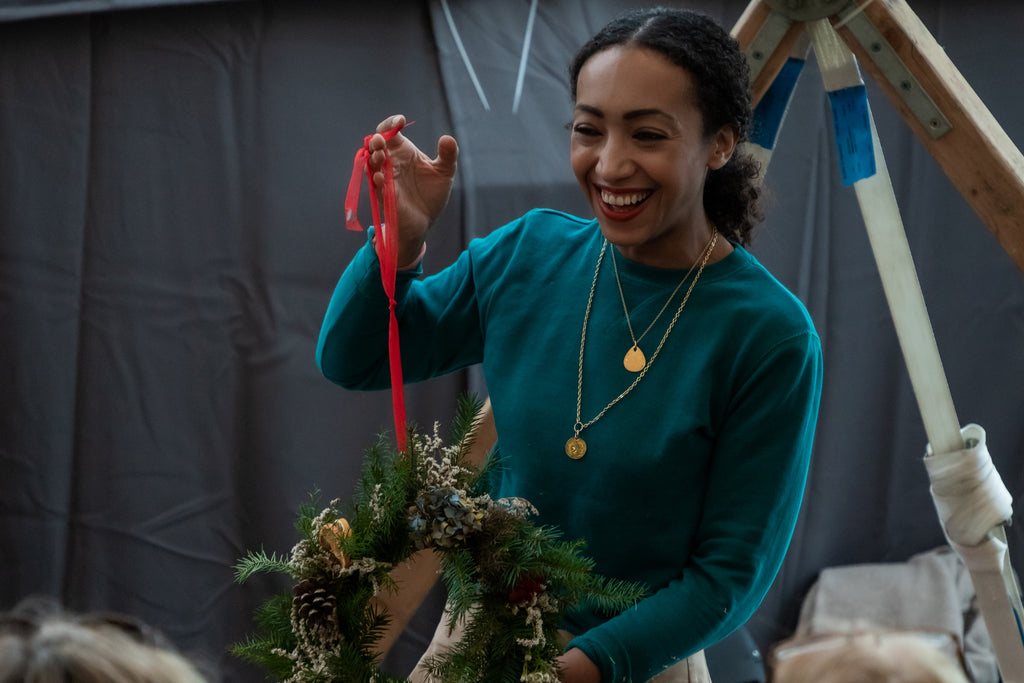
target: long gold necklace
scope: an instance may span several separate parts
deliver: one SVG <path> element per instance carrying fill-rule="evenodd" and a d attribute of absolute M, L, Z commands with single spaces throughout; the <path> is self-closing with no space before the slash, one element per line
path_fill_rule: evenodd
<path fill-rule="evenodd" d="M 654 326 L 690 275 L 708 249 L 711 241 L 699 254 L 650 324 L 638 338 L 634 333 L 628 309 L 625 299 L 619 275 L 614 248 L 611 252 L 614 273 L 628 328 L 633 344 L 623 357 L 623 364 L 626 370 L 636 373 L 642 371 L 647 365 L 646 357 L 640 348 L 639 343 Z M 718 232 L 714 230 L 711 240 L 716 240 Z"/>
<path fill-rule="evenodd" d="M 611 408 L 631 392 L 644 377 L 653 364 L 677 322 L 716 245 L 718 234 L 717 229 L 704 252 L 699 268 L 668 327 L 652 356 L 629 386 L 608 404 L 594 417 L 586 423 L 582 422 L 581 414 L 583 379 L 583 361 L 588 323 L 603 257 L 608 246 L 607 239 L 602 246 L 590 291 L 582 328 L 578 367 L 578 377 L 576 411 L 576 421 L 573 428 L 574 434 L 565 444 L 565 454 L 572 459 L 581 459 L 587 451 L 587 444 L 580 436 L 583 430 L 597 422 Z"/>

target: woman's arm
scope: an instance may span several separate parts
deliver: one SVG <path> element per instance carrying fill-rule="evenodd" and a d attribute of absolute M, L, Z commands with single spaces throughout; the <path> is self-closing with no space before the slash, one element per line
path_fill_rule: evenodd
<path fill-rule="evenodd" d="M 345 270 L 335 288 L 322 325 L 316 352 L 317 364 L 328 379 L 353 389 L 378 389 L 388 387 L 387 356 L 388 301 L 380 282 L 380 265 L 373 250 L 366 247 L 359 251 Z M 439 138 L 437 158 L 430 159 L 407 137 L 398 132 L 387 141 L 382 133 L 405 126 L 405 116 L 395 114 L 381 122 L 369 141 L 369 168 L 373 182 L 372 191 L 381 192 L 385 179 L 383 168 L 387 156 L 391 159 L 396 194 L 399 248 L 395 298 L 401 302 L 414 280 L 423 273 L 419 262 L 427 232 L 447 203 L 457 165 L 458 146 L 450 135 Z M 408 316 L 412 334 L 418 333 L 415 316 Z"/>

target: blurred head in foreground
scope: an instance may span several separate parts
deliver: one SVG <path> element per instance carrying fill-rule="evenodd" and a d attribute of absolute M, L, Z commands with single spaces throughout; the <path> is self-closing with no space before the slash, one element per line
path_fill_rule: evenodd
<path fill-rule="evenodd" d="M 772 683 L 968 683 L 956 638 L 949 634 L 902 631 L 870 630 L 850 633 L 840 633 L 792 639 L 780 643 L 773 651 L 770 660 Z"/>
<path fill-rule="evenodd" d="M 47 601 L 32 600 L 21 604 L 9 612 L 0 614 L 0 683 L 206 683 L 194 666 L 171 648 L 169 641 L 152 628 L 126 615 L 107 613 L 72 615 L 64 612 Z"/>

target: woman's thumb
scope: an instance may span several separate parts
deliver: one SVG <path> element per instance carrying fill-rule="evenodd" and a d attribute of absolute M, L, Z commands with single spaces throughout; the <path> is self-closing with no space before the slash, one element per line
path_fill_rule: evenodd
<path fill-rule="evenodd" d="M 454 175 L 457 164 L 458 152 L 458 144 L 454 137 L 448 135 L 444 135 L 439 138 L 437 146 L 437 157 L 434 162 L 436 169 L 443 174 L 450 176 Z"/>

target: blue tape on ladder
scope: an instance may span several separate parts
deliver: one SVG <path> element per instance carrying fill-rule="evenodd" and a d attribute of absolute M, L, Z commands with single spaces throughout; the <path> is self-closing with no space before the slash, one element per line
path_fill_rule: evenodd
<path fill-rule="evenodd" d="M 750 141 L 768 150 L 773 149 L 794 89 L 806 60 L 791 57 L 787 61 L 754 110 L 751 128 Z"/>
<path fill-rule="evenodd" d="M 842 183 L 848 186 L 875 174 L 876 169 L 871 130 L 871 123 L 865 86 L 861 85 L 829 92 L 835 134 L 838 151 Z"/>

